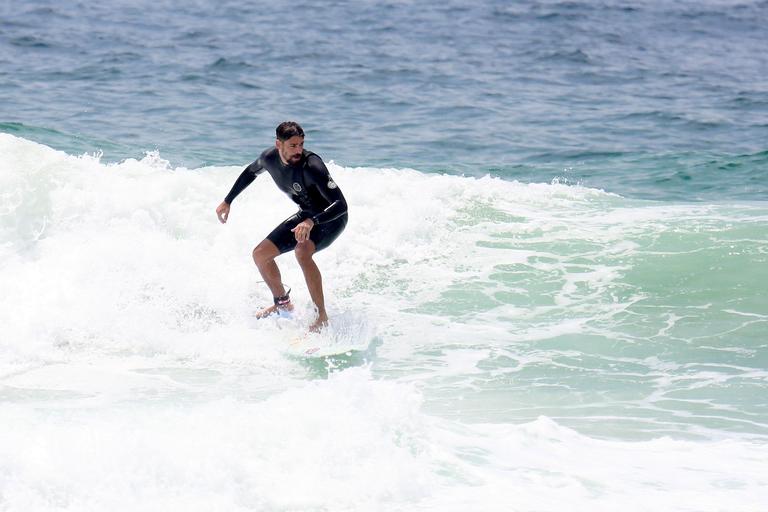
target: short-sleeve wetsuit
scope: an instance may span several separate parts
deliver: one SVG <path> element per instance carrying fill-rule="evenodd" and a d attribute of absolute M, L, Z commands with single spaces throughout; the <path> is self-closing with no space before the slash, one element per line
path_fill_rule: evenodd
<path fill-rule="evenodd" d="M 346 226 L 348 218 L 348 210 L 346 201 L 341 191 L 331 177 L 328 170 L 320 157 L 314 153 L 304 150 L 300 161 L 294 165 L 287 165 L 282 162 L 277 148 L 272 147 L 264 151 L 258 159 L 245 168 L 226 197 L 225 202 L 229 204 L 264 171 L 268 172 L 280 190 L 287 194 L 299 207 L 299 211 L 278 225 L 267 237 L 283 253 L 293 250 L 297 243 L 295 236 L 291 229 L 307 218 L 312 219 L 314 225 L 310 232 L 310 238 L 315 244 L 317 252 L 327 247 L 339 236 Z"/>

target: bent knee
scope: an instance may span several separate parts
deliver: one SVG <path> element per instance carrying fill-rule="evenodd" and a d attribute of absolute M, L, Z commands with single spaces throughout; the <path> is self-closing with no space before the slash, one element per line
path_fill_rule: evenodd
<path fill-rule="evenodd" d="M 301 263 L 312 261 L 312 257 L 315 252 L 315 248 L 313 243 L 308 242 L 298 244 L 294 250 L 295 254 L 297 260 Z"/>
<path fill-rule="evenodd" d="M 275 258 L 274 250 L 268 247 L 263 244 L 260 244 L 254 248 L 252 252 L 252 256 L 255 263 L 259 265 L 269 262 Z"/>

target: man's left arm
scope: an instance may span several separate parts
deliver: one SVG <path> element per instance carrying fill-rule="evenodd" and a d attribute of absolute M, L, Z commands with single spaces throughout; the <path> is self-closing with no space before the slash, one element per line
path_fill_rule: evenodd
<path fill-rule="evenodd" d="M 347 203 L 340 189 L 331 177 L 327 168 L 321 158 L 316 155 L 311 155 L 307 162 L 309 168 L 309 172 L 306 180 L 307 184 L 312 183 L 329 204 L 323 211 L 310 218 L 314 224 L 321 224 L 333 221 L 347 213 L 348 209 Z"/>

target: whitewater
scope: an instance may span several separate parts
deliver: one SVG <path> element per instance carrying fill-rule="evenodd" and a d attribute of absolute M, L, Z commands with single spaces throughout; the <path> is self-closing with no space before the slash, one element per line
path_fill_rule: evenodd
<path fill-rule="evenodd" d="M 251 248 L 294 208 L 269 180 L 259 177 L 234 203 L 228 224 L 220 225 L 213 211 L 243 167 L 176 168 L 154 151 L 141 158 L 104 164 L 98 154 L 71 155 L 7 133 L 0 138 L 0 510 L 319 510 L 758 511 L 768 502 L 768 408 L 764 399 L 768 373 L 766 283 L 768 279 L 768 207 L 761 202 L 677 203 L 636 200 L 567 182 L 528 184 L 495 178 L 429 174 L 410 169 L 348 167 L 326 163 L 351 206 L 347 231 L 316 259 L 323 273 L 330 316 L 362 320 L 366 329 L 350 331 L 360 350 L 334 357 L 310 359 L 289 356 L 279 324 L 253 321 L 252 313 L 271 300 L 250 258 Z M 296 323 L 309 322 L 311 306 L 299 268 L 291 254 L 278 260 L 299 310 Z"/>

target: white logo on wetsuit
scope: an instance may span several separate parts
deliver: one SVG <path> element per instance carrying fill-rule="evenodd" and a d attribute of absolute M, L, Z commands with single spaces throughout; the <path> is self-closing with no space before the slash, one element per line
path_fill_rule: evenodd
<path fill-rule="evenodd" d="M 298 183 L 293 183 L 292 187 L 294 190 L 294 191 L 298 193 L 302 191 L 302 188 L 300 184 Z"/>
<path fill-rule="evenodd" d="M 329 181 L 327 185 L 329 189 L 336 189 L 337 187 L 336 183 L 332 180 L 329 180 Z"/>

